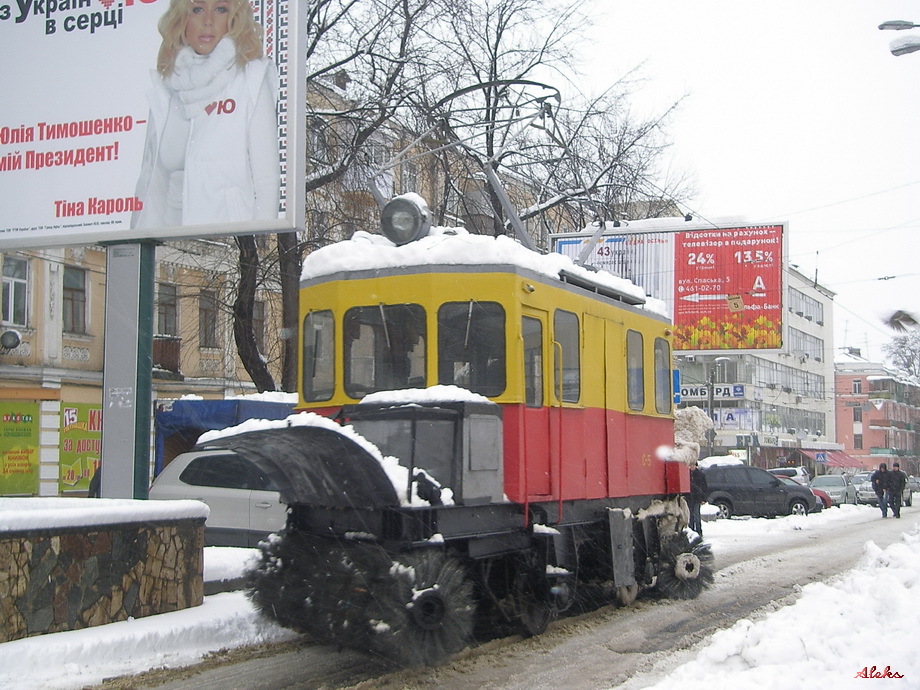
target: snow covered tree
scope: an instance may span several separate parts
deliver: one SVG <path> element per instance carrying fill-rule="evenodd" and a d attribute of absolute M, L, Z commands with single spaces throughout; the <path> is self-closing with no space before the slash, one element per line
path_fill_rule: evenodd
<path fill-rule="evenodd" d="M 430 19 L 434 0 L 314 0 L 307 4 L 306 30 L 307 92 L 307 120 L 311 142 L 323 142 L 308 151 L 305 191 L 308 195 L 343 179 L 351 171 L 360 171 L 376 134 L 394 118 L 396 112 L 415 89 L 422 70 L 409 67 L 427 52 L 423 48 L 426 38 L 420 26 Z M 284 345 L 280 387 L 288 391 L 296 390 L 299 271 L 305 250 L 332 240 L 322 237 L 299 237 L 294 232 L 277 234 L 276 254 L 272 260 L 282 295 L 282 334 Z M 233 307 L 234 333 L 240 358 L 260 392 L 277 387 L 255 345 L 252 317 L 252 297 L 260 272 L 261 259 L 254 238 L 238 238 L 240 285 Z"/>
<path fill-rule="evenodd" d="M 888 343 L 883 346 L 883 351 L 893 366 L 898 370 L 912 377 L 920 379 L 920 328 L 909 328 L 901 336 L 896 336 Z"/>

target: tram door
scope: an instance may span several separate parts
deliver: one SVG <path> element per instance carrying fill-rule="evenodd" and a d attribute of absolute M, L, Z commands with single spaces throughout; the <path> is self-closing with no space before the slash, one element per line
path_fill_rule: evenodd
<path fill-rule="evenodd" d="M 553 487 L 550 442 L 550 428 L 551 420 L 550 409 L 546 406 L 547 336 L 547 314 L 529 309 L 530 315 L 522 316 L 522 329 L 525 403 L 523 414 L 523 422 L 527 492 L 531 496 L 551 496 Z"/>

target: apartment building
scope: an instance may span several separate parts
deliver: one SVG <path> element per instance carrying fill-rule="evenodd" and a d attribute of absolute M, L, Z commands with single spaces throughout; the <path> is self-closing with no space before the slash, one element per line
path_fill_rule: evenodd
<path fill-rule="evenodd" d="M 916 476 L 920 471 L 920 384 L 896 372 L 883 364 L 866 360 L 857 348 L 847 348 L 835 358 L 835 397 L 838 440 L 843 444 L 846 453 L 862 461 L 867 469 L 876 469 L 880 463 L 886 463 L 889 469 L 894 462 L 899 462 L 903 471 Z"/>

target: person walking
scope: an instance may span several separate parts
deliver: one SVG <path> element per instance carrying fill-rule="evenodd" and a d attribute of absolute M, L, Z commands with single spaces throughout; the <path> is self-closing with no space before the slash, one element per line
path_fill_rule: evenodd
<path fill-rule="evenodd" d="M 899 463 L 894 463 L 890 472 L 888 472 L 888 481 L 889 505 L 895 518 L 900 518 L 901 502 L 904 489 L 907 483 L 908 477 L 900 468 Z"/>
<path fill-rule="evenodd" d="M 704 473 L 695 461 L 691 467 L 690 476 L 690 487 L 689 508 L 690 514 L 688 526 L 702 537 L 701 505 L 705 502 L 708 494 L 708 484 Z"/>
<path fill-rule="evenodd" d="M 889 483 L 889 474 L 886 463 L 881 463 L 876 471 L 870 477 L 871 485 L 877 496 L 883 519 L 888 517 L 888 506 L 887 502 Z"/>

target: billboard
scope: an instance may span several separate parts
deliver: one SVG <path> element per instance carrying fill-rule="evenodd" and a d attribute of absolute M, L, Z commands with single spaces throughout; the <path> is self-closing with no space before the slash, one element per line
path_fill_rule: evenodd
<path fill-rule="evenodd" d="M 39 486 L 40 407 L 38 402 L 0 401 L 0 496 L 37 495 Z"/>
<path fill-rule="evenodd" d="M 163 239 L 302 228 L 302 165 L 287 165 L 287 161 L 304 160 L 294 116 L 303 108 L 288 108 L 302 97 L 294 28 L 296 3 L 279 0 L 0 0 L 0 209 L 0 250 L 152 238 Z"/>
<path fill-rule="evenodd" d="M 91 479 L 100 466 L 101 445 L 102 411 L 99 405 L 83 403 L 63 403 L 61 410 L 59 464 L 59 492 L 62 494 L 73 491 L 88 491 Z"/>
<path fill-rule="evenodd" d="M 674 349 L 680 351 L 782 350 L 784 327 L 784 286 L 783 267 L 785 225 L 749 225 L 733 224 L 717 227 L 671 219 L 655 219 L 629 223 L 629 228 L 606 227 L 598 237 L 584 233 L 552 236 L 555 250 L 576 260 L 584 255 L 585 263 L 627 279 L 644 288 L 647 294 L 664 302 L 674 325 Z"/>

